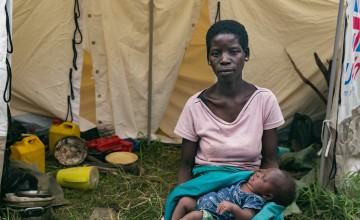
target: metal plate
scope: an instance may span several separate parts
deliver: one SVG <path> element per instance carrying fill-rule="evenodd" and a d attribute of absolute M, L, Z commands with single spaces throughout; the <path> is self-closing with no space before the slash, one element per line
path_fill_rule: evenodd
<path fill-rule="evenodd" d="M 50 197 L 52 196 L 50 192 L 48 191 L 28 190 L 30 191 L 20 191 L 15 194 L 20 197 L 22 196 L 23 197 L 39 197 L 43 198 Z"/>
<path fill-rule="evenodd" d="M 50 206 L 51 203 L 54 198 L 53 196 L 51 200 L 39 201 L 12 201 L 5 199 L 4 200 L 7 206 L 17 208 L 21 208 L 38 207 L 45 207 Z"/>
<path fill-rule="evenodd" d="M 32 207 L 42 207 L 49 206 L 55 198 L 56 197 L 50 196 L 52 197 L 47 197 L 43 198 L 39 197 L 19 197 L 14 194 L 16 193 L 7 193 L 6 195 L 5 193 L 5 198 L 2 200 L 6 203 L 5 204 L 9 205 L 18 206 L 23 208 Z"/>

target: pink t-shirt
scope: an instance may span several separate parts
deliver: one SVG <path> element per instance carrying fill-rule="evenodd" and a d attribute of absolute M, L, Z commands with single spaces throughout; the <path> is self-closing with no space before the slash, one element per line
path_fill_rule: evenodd
<path fill-rule="evenodd" d="M 233 166 L 241 169 L 248 170 L 260 167 L 261 163 L 262 138 L 263 130 L 272 129 L 278 127 L 284 123 L 284 119 L 282 115 L 281 110 L 274 94 L 268 89 L 256 87 L 257 89 L 250 98 L 237 117 L 233 122 L 227 122 L 218 117 L 203 103 L 198 96 L 202 91 L 197 93 L 189 98 L 180 116 L 174 131 L 177 135 L 194 142 L 199 141 L 199 146 L 195 160 L 195 165 L 212 165 Z"/>

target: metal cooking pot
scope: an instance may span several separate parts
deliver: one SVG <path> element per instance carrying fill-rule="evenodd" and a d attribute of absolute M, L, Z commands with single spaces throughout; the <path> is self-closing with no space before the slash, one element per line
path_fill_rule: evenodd
<path fill-rule="evenodd" d="M 14 193 L 8 193 L 6 194 L 5 195 L 4 202 L 9 206 L 15 206 L 24 208 L 35 207 L 45 207 L 50 206 L 50 205 L 55 198 L 55 197 L 52 196 L 48 197 L 26 197 L 18 196 Z"/>
<path fill-rule="evenodd" d="M 5 194 L 5 198 L 3 200 L 5 204 L 9 207 L 17 210 L 20 215 L 22 220 L 44 220 L 49 219 L 49 217 L 53 213 L 48 211 L 53 209 L 51 209 L 51 204 L 55 197 L 53 197 L 49 191 L 30 190 L 28 191 L 20 191 L 16 193 L 9 193 Z"/>
<path fill-rule="evenodd" d="M 52 216 L 52 211 L 51 206 L 45 207 L 33 207 L 25 208 L 14 205 L 7 205 L 10 207 L 16 210 L 19 214 L 21 218 L 21 220 L 43 220 L 54 219 L 50 217 Z"/>
<path fill-rule="evenodd" d="M 25 208 L 17 206 L 10 206 L 12 205 L 8 206 L 19 211 L 19 213 L 22 217 L 39 216 L 43 215 L 48 207 L 33 207 Z"/>

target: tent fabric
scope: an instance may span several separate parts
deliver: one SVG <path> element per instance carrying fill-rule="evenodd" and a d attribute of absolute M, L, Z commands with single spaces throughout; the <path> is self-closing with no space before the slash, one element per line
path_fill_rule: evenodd
<path fill-rule="evenodd" d="M 83 49 L 91 53 L 93 77 L 95 84 L 95 94 L 89 94 L 89 98 L 95 98 L 96 106 L 96 124 L 100 130 L 114 130 L 120 137 L 136 137 L 139 131 L 145 132 L 147 128 L 147 81 L 149 44 L 148 40 L 149 28 L 149 1 L 123 2 L 112 1 L 108 2 L 100 1 L 79 1 L 82 9 L 81 14 L 83 41 L 82 45 Z M 47 1 L 35 2 L 27 1 L 26 5 L 19 1 L 15 1 L 14 12 L 14 30 L 18 48 L 14 56 L 14 71 L 19 72 L 14 79 L 14 99 L 12 107 L 15 113 L 28 112 L 56 117 L 65 118 L 67 109 L 66 99 L 69 94 L 69 86 L 68 73 L 71 66 L 72 56 L 71 40 L 74 28 L 73 13 L 73 5 L 65 2 L 52 3 Z M 187 44 L 198 19 L 197 12 L 201 5 L 201 1 L 182 1 L 175 4 L 171 2 L 155 2 L 154 25 L 157 31 L 154 35 L 154 58 L 153 69 L 154 73 L 153 84 L 153 132 L 157 128 L 172 88 Z M 74 117 L 80 115 L 76 106 L 79 100 L 72 104 Z M 73 79 L 74 92 L 79 92 L 78 80 Z M 81 68 L 72 75 L 81 78 Z M 78 50 L 78 60 L 82 62 L 81 50 Z M 77 117 L 73 120 L 78 123 Z M 23 79 L 29 77 L 29 81 Z"/>
<path fill-rule="evenodd" d="M 83 66 L 83 70 L 81 78 L 80 99 L 80 109 L 79 115 L 80 113 L 80 119 L 85 119 L 92 123 L 94 128 L 94 126 L 96 121 L 96 114 L 94 110 L 96 109 L 95 98 L 95 85 L 94 81 L 92 77 L 92 68 L 91 55 L 88 51 L 84 51 Z M 83 126 L 83 123 L 80 122 L 80 125 Z M 87 129 L 81 129 L 84 130 L 89 130 Z"/>
<path fill-rule="evenodd" d="M 211 69 L 207 63 L 206 54 L 205 35 L 210 25 L 209 10 L 211 7 L 207 6 L 212 2 L 205 1 L 201 10 L 199 19 L 190 43 L 186 49 L 177 80 L 174 86 L 169 102 L 162 119 L 159 128 L 161 131 L 174 139 L 178 139 L 177 141 L 181 141 L 178 138 L 173 131 L 179 116 L 188 98 L 197 92 L 212 85 L 215 81 L 215 76 L 211 73 Z"/>
<path fill-rule="evenodd" d="M 10 59 L 10 55 L 8 55 L 7 51 L 8 47 L 8 43 L 6 23 L 6 15 L 5 10 L 1 10 L 0 11 L 0 65 L 0 91 L 1 95 L 0 102 L 0 136 L 6 136 L 7 134 L 7 105 L 3 97 L 4 95 L 6 84 L 8 73 L 7 74 L 6 58 L 8 57 L 9 61 L 11 61 Z M 0 3 L 0 8 L 4 9 L 6 4 L 6 6 L 8 11 L 8 15 L 10 19 L 10 23 L 11 21 L 11 6 L 10 1 L 8 4 L 6 0 L 1 0 Z M 7 94 L 8 96 L 8 91 Z"/>
<path fill-rule="evenodd" d="M 14 47 L 12 68 L 14 73 L 13 80 L 13 89 L 11 106 L 13 115 L 32 113 L 65 119 L 68 108 L 67 101 L 67 96 L 70 95 L 70 85 L 72 84 L 75 100 L 71 100 L 71 104 L 73 115 L 73 122 L 78 123 L 80 80 L 82 69 L 82 53 L 81 46 L 77 45 L 77 70 L 75 70 L 72 63 L 73 59 L 72 38 L 75 27 L 74 23 L 74 3 L 70 4 L 65 1 L 13 1 L 13 37 Z M 70 68 L 73 68 L 71 83 L 69 79 Z"/>
<path fill-rule="evenodd" d="M 0 7 L 4 10 L 0 10 L 0 69 L 0 91 L 1 95 L 0 102 L 0 187 L 1 185 L 1 181 L 3 172 L 4 158 L 5 150 L 6 146 L 7 132 L 8 127 L 7 114 L 7 104 L 4 99 L 4 94 L 8 75 L 6 63 L 6 58 L 11 64 L 11 54 L 8 54 L 8 40 L 6 22 L 6 15 L 5 8 L 6 6 L 10 29 L 11 29 L 12 17 L 12 0 L 0 0 Z M 9 89 L 6 93 L 6 98 L 9 99 Z"/>
<path fill-rule="evenodd" d="M 85 1 L 86 27 L 84 31 L 84 48 L 91 53 L 95 84 L 96 119 L 97 127 L 101 130 L 114 130 L 121 137 L 136 137 L 139 131 L 146 133 L 148 112 L 147 105 L 149 58 L 149 1 L 137 1 L 120 2 L 112 1 L 108 2 L 100 1 Z M 157 129 L 175 82 L 185 49 L 190 39 L 193 30 L 198 19 L 198 13 L 202 1 L 155 1 L 154 12 L 153 70 L 152 113 L 152 134 Z"/>

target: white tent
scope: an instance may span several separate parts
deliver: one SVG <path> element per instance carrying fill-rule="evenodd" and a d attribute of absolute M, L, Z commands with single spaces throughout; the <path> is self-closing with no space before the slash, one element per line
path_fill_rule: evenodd
<path fill-rule="evenodd" d="M 8 43 L 6 31 L 5 12 L 0 13 L 0 92 L 5 91 L 7 74 L 5 58 L 11 58 L 12 75 L 11 100 L 10 104 L 12 116 L 26 115 L 30 114 L 65 119 L 69 108 L 68 100 L 70 100 L 73 119 L 83 131 L 95 125 L 103 135 L 114 133 L 122 138 L 138 136 L 139 132 L 157 137 L 164 136 L 176 139 L 173 130 L 178 117 L 188 97 L 194 93 L 211 85 L 215 79 L 206 61 L 205 33 L 218 14 L 221 20 L 234 19 L 244 24 L 248 31 L 251 56 L 244 70 L 244 78 L 257 85 L 271 89 L 277 97 L 288 125 L 296 111 L 311 116 L 313 120 L 324 119 L 326 105 L 314 91 L 299 78 L 296 68 L 326 97 L 328 90 L 324 77 L 316 65 L 313 54 L 317 52 L 324 62 L 332 58 L 336 25 L 339 3 L 335 0 L 256 0 L 249 1 L 229 0 L 188 0 L 184 1 L 166 0 L 108 1 L 86 0 L 63 1 L 49 0 L 0 0 L 0 7 L 8 6 L 12 28 L 13 54 L 7 53 Z M 7 128 L 6 103 L 0 99 L 0 147 L 4 150 Z"/>

